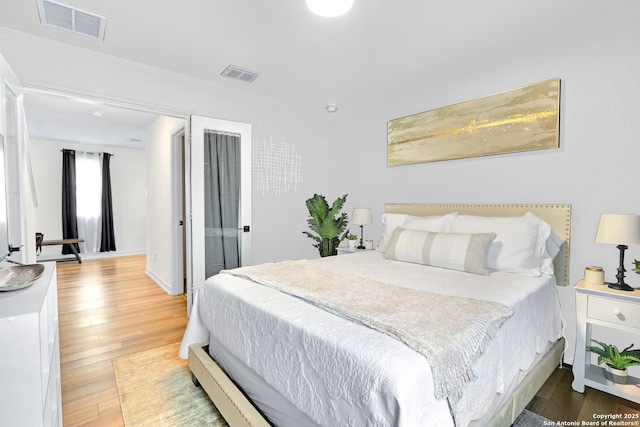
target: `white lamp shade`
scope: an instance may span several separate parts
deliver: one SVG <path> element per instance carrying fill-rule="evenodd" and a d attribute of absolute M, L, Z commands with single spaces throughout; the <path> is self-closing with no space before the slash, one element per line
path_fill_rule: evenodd
<path fill-rule="evenodd" d="M 307 5 L 310 10 L 314 13 L 320 16 L 327 17 L 334 17 L 339 16 L 344 14 L 350 10 L 353 4 L 354 0 L 307 0 Z"/>
<path fill-rule="evenodd" d="M 354 208 L 352 216 L 351 224 L 356 225 L 368 225 L 372 224 L 372 216 L 371 209 L 365 208 Z"/>
<path fill-rule="evenodd" d="M 608 214 L 602 214 L 599 223 L 595 239 L 595 242 L 602 243 L 606 243 L 620 245 L 640 245 L 640 215 Z"/>

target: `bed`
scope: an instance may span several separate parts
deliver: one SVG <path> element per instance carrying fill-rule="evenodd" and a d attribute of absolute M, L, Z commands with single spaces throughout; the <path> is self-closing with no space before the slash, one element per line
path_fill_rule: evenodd
<path fill-rule="evenodd" d="M 509 308 L 512 313 L 473 363 L 474 378 L 467 381 L 457 401 L 433 397 L 437 382 L 425 357 L 395 338 L 317 307 L 300 298 L 234 275 L 220 275 L 210 278 L 195 298 L 194 309 L 183 342 L 181 356 L 188 354 L 194 379 L 202 385 L 231 426 L 267 426 L 269 419 L 282 426 L 351 425 L 420 425 L 457 426 L 510 425 L 560 362 L 564 344 L 561 333 L 559 304 L 554 286 L 567 285 L 570 238 L 570 205 L 457 205 L 389 204 L 385 207 L 386 224 L 381 246 L 398 245 L 405 230 L 438 231 L 457 234 L 501 223 L 503 217 L 519 221 L 529 215 L 542 219 L 554 233 L 546 233 L 543 244 L 547 246 L 554 235 L 556 251 L 550 257 L 544 247 L 547 264 L 539 260 L 534 263 L 547 273 L 530 274 L 529 265 L 523 265 L 522 274 L 511 272 L 506 264 L 487 276 L 389 259 L 389 251 L 373 251 L 312 261 L 322 268 L 350 277 L 361 277 L 372 282 L 393 283 L 404 288 L 484 301 Z M 447 230 L 421 229 L 422 217 L 443 217 L 456 213 Z M 499 250 L 507 250 L 510 244 L 503 231 L 491 244 L 499 240 Z M 399 217 L 403 222 L 399 227 L 391 227 Z M 518 268 L 528 261 L 520 258 Z M 551 261 L 554 275 L 549 273 Z"/>

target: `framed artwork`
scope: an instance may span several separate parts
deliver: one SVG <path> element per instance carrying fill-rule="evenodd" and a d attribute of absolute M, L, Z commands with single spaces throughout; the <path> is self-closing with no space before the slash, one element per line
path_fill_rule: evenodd
<path fill-rule="evenodd" d="M 550 80 L 521 88 L 389 121 L 388 126 L 388 166 L 395 166 L 535 150 L 555 148 L 559 147 L 559 121 L 560 79 L 555 78 Z"/>

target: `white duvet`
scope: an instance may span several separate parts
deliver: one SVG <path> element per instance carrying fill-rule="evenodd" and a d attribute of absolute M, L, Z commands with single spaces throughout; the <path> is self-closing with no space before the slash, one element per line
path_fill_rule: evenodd
<path fill-rule="evenodd" d="M 188 344 L 208 339 L 210 332 L 232 353 L 265 380 L 291 403 L 321 426 L 454 426 L 447 402 L 434 399 L 431 369 L 425 358 L 393 338 L 336 316 L 291 296 L 230 275 L 220 274 L 209 279 L 197 296 L 181 350 L 181 357 L 186 357 Z M 502 327 L 498 335 L 476 365 L 477 380 L 468 384 L 459 406 L 461 414 L 458 427 L 484 424 L 526 373 L 561 335 L 560 313 L 554 278 L 550 276 L 532 277 L 496 272 L 483 276 L 388 260 L 375 250 L 359 253 L 315 260 L 328 268 L 402 286 L 450 295 L 462 296 L 498 302 L 514 309 L 514 314 Z"/>

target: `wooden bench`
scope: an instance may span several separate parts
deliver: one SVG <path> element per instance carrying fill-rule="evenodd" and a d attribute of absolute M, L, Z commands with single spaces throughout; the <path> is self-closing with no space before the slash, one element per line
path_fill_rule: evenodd
<path fill-rule="evenodd" d="M 75 258 L 70 257 L 51 259 L 47 259 L 47 261 L 54 261 L 58 262 L 67 261 L 76 261 L 81 264 L 82 262 L 80 255 L 76 249 L 74 244 L 84 242 L 84 239 L 80 238 L 70 238 L 68 239 L 46 240 L 41 241 L 41 246 L 51 246 L 69 244 Z"/>

